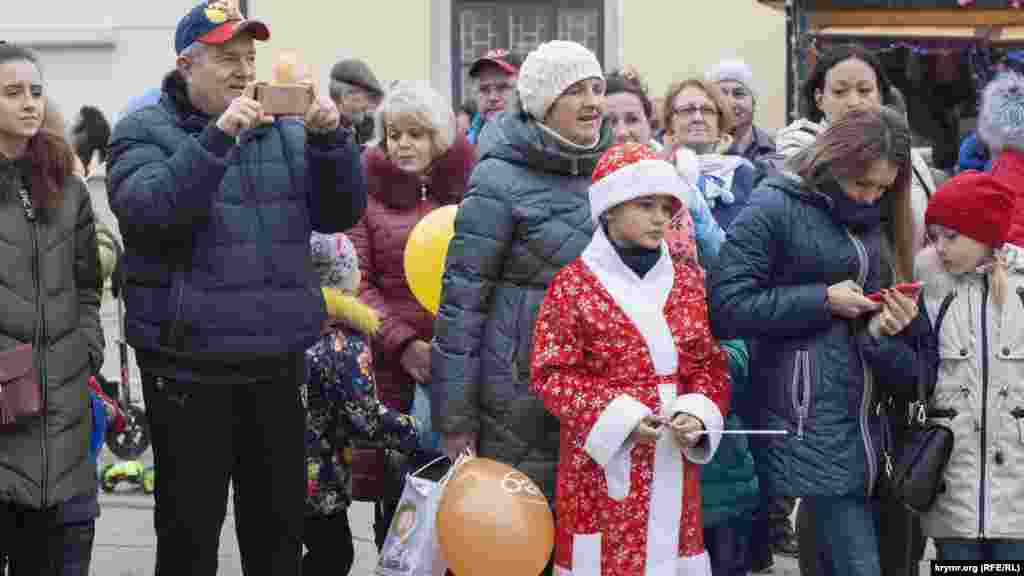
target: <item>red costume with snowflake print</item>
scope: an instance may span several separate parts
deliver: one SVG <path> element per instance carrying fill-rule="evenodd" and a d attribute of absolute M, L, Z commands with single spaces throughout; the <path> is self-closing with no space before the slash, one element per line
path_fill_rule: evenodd
<path fill-rule="evenodd" d="M 617 302 L 582 257 L 555 275 L 536 323 L 532 387 L 562 424 L 557 496 L 556 574 L 579 576 L 676 576 L 684 574 L 711 575 L 704 547 L 698 465 L 711 460 L 719 438 L 713 433 L 694 449 L 683 449 L 666 429 L 657 446 L 633 443 L 628 437 L 642 417 L 656 413 L 668 417 L 683 411 L 699 417 L 709 431 L 720 430 L 729 399 L 727 357 L 710 334 L 702 275 L 695 267 L 672 263 L 666 254 L 659 263 L 670 269 L 671 286 L 662 310 L 678 355 L 677 370 L 672 374 L 658 375 L 644 333 Z M 601 232 L 594 242 L 607 241 Z"/>

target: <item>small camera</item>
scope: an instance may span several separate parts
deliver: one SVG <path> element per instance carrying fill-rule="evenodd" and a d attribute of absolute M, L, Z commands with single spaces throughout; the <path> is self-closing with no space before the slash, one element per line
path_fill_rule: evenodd
<path fill-rule="evenodd" d="M 308 84 L 274 84 L 263 82 L 259 82 L 250 86 L 252 98 L 260 103 L 265 114 L 276 116 L 304 116 L 313 102 L 315 97 L 312 85 Z"/>

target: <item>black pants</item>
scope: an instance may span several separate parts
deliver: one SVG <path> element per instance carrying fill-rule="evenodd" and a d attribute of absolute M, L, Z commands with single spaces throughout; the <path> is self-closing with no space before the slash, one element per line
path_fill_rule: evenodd
<path fill-rule="evenodd" d="M 750 542 L 752 531 L 752 519 L 750 515 L 743 515 L 724 522 L 718 525 L 704 528 L 704 543 L 711 560 L 712 572 L 713 576 L 746 576 L 751 569 Z"/>
<path fill-rule="evenodd" d="M 346 576 L 350 571 L 354 558 L 354 546 L 347 511 L 343 511 L 330 516 L 310 516 L 306 518 L 304 529 L 304 542 L 307 550 L 302 562 L 302 576 Z"/>
<path fill-rule="evenodd" d="M 154 523 L 157 535 L 156 576 L 216 576 L 221 531 L 226 513 L 229 481 L 239 486 L 238 515 L 247 528 L 239 543 L 247 576 L 263 575 L 288 576 L 300 573 L 305 488 L 304 447 L 305 420 L 299 394 L 302 360 L 299 356 L 282 363 L 281 370 L 263 382 L 215 383 L 177 382 L 148 374 L 142 365 L 142 381 L 156 470 Z"/>
<path fill-rule="evenodd" d="M 61 525 L 57 508 L 38 510 L 23 507 L 8 503 L 0 505 L 0 552 L 6 555 L 8 564 L 6 575 L 11 576 L 61 576 L 65 557 L 65 527 Z"/>

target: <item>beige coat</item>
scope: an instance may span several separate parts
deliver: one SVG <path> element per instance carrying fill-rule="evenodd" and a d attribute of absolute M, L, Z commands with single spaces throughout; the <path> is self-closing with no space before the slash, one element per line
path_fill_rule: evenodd
<path fill-rule="evenodd" d="M 929 409 L 930 420 L 952 427 L 955 437 L 954 451 L 944 474 L 944 487 L 924 520 L 925 535 L 938 538 L 1024 538 L 1024 255 L 1020 248 L 1010 247 L 1009 287 L 1001 314 L 987 287 L 987 274 L 976 272 L 953 278 L 943 270 L 933 247 L 927 247 L 917 258 L 916 273 L 925 283 L 923 294 L 928 315 L 933 324 L 946 295 L 956 292 L 942 321 L 938 337 L 939 367 L 937 384 Z"/>

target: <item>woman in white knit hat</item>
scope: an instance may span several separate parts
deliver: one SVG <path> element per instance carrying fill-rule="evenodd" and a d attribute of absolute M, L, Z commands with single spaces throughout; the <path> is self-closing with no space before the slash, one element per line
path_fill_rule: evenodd
<path fill-rule="evenodd" d="M 594 231 L 587 194 L 591 174 L 611 139 L 611 132 L 603 126 L 605 85 L 602 69 L 594 54 L 575 42 L 553 41 L 541 45 L 524 60 L 517 82 L 520 110 L 503 113 L 487 125 L 476 145 L 480 160 L 471 177 L 470 188 L 460 206 L 447 258 L 442 299 L 434 329 L 431 371 L 434 429 L 440 431 L 449 454 L 470 446 L 484 456 L 514 465 L 541 486 L 550 501 L 554 501 L 555 471 L 559 450 L 559 423 L 528 390 L 534 322 L 548 283 L 557 271 L 578 257 L 589 243 Z"/>

